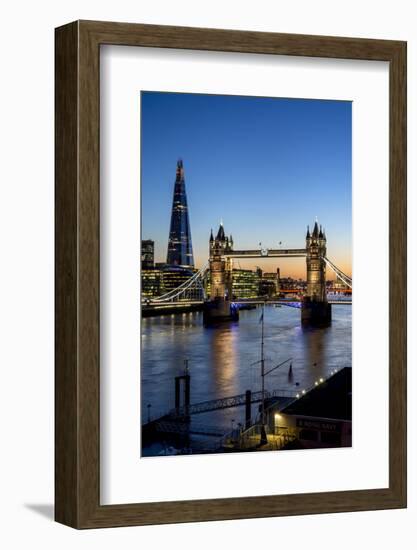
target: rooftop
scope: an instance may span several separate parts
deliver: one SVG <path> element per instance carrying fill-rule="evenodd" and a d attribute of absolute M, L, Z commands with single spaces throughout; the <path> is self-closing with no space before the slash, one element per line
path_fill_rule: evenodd
<path fill-rule="evenodd" d="M 352 417 L 352 368 L 345 367 L 323 382 L 296 401 L 281 411 L 284 414 L 327 418 L 351 421 Z"/>

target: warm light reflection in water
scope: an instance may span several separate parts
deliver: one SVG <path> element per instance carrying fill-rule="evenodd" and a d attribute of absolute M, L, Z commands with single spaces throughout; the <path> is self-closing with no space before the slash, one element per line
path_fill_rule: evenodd
<path fill-rule="evenodd" d="M 202 324 L 202 314 L 197 312 L 142 319 L 142 348 L 141 367 L 142 419 L 147 419 L 147 405 L 151 404 L 152 416 L 161 415 L 174 406 L 174 377 L 183 372 L 184 359 L 188 359 L 191 378 L 191 403 L 244 393 L 248 389 L 255 391 L 260 389 L 260 363 L 252 365 L 260 359 L 260 327 L 259 322 L 260 310 L 241 311 L 239 323 L 225 325 L 215 328 L 204 328 Z M 265 309 L 265 352 L 267 360 L 267 367 L 271 367 L 290 357 L 293 363 L 292 376 L 288 372 L 288 366 L 278 369 L 265 379 L 267 389 L 301 389 L 310 387 L 318 378 L 327 376 L 334 367 L 351 366 L 351 306 L 337 306 L 332 307 L 333 321 L 331 327 L 324 329 L 301 329 L 299 310 L 285 307 L 277 308 L 270 306 Z M 229 426 L 232 419 L 240 422 L 244 414 L 243 407 L 198 415 L 198 421 L 210 424 Z"/>
<path fill-rule="evenodd" d="M 234 323 L 220 330 L 216 328 L 205 329 L 208 331 L 210 340 L 208 347 L 209 357 L 209 364 L 211 364 L 212 372 L 211 380 L 212 382 L 212 387 L 215 392 L 223 390 L 227 391 L 231 396 L 239 392 L 239 386 L 236 378 L 238 373 L 236 349 L 238 342 L 238 325 Z"/>

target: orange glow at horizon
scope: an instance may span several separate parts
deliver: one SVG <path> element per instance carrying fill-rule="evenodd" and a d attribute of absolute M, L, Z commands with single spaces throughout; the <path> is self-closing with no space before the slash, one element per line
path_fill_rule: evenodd
<path fill-rule="evenodd" d="M 306 280 L 306 262 L 305 258 L 272 258 L 268 259 L 262 258 L 257 259 L 252 258 L 250 259 L 235 259 L 233 262 L 233 268 L 238 268 L 254 270 L 259 267 L 265 272 L 274 272 L 280 267 L 280 277 Z M 351 261 L 342 258 L 337 256 L 333 257 L 328 258 L 343 272 L 351 278 L 352 272 Z M 207 258 L 197 256 L 195 259 L 197 269 L 201 267 L 207 262 Z M 336 276 L 330 268 L 327 268 L 327 280 L 335 280 Z"/>

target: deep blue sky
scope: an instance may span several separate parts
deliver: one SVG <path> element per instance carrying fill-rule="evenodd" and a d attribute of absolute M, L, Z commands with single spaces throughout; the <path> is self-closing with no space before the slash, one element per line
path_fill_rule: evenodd
<path fill-rule="evenodd" d="M 313 225 L 315 218 L 324 225 L 328 239 L 328 256 L 345 271 L 351 272 L 351 102 L 147 92 L 141 92 L 141 116 L 142 238 L 155 239 L 156 261 L 165 261 L 177 158 L 183 158 L 195 260 L 198 266 L 207 259 L 210 228 L 217 230 L 221 218 L 227 234 L 233 233 L 236 248 L 256 247 L 260 241 L 264 247 L 276 247 L 281 240 L 283 247 L 303 247 L 307 223 Z M 280 262 L 282 276 L 305 276 L 305 259 Z M 277 260 L 241 262 L 242 267 L 260 266 L 267 270 L 274 270 L 278 264 Z"/>

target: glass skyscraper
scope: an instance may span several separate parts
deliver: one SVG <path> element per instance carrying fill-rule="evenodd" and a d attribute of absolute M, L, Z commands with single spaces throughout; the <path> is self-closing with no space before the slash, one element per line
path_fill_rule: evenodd
<path fill-rule="evenodd" d="M 187 267 L 194 267 L 194 263 L 190 227 L 186 194 L 183 163 L 181 159 L 177 163 L 171 218 L 170 232 L 169 235 L 167 257 L 167 264 L 171 265 Z"/>

